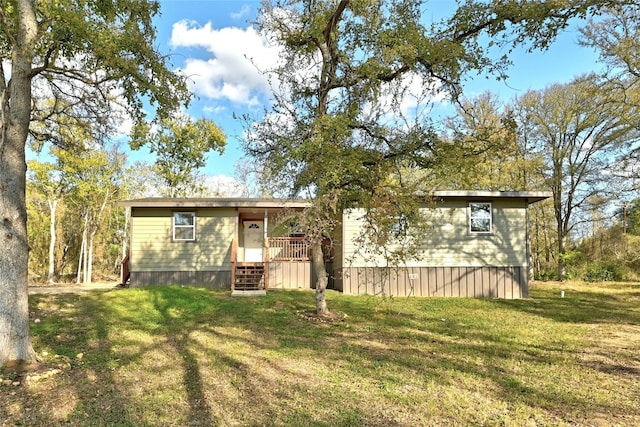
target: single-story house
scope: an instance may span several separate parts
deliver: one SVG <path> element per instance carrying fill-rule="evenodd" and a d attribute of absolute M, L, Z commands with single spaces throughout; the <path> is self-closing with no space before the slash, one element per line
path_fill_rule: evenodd
<path fill-rule="evenodd" d="M 330 250 L 325 259 L 331 287 L 346 294 L 372 294 L 430 296 L 453 296 L 507 298 L 524 298 L 528 296 L 529 258 L 528 206 L 551 196 L 545 192 L 435 191 L 425 198 L 423 214 L 432 219 L 414 260 L 391 266 L 379 256 L 366 256 L 359 238 L 363 225 L 363 212 L 357 209 L 343 212 L 341 225 L 331 240 Z M 178 284 L 230 289 L 236 291 L 287 288 L 314 288 L 315 275 L 312 270 L 310 247 L 306 238 L 283 214 L 292 210 L 302 210 L 309 205 L 307 201 L 246 198 L 145 198 L 120 202 L 131 210 L 129 255 L 123 262 L 123 281 L 129 280 L 131 286 Z"/>

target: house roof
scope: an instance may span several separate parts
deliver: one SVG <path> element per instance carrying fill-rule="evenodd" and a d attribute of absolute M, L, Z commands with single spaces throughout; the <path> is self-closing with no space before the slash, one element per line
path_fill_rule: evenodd
<path fill-rule="evenodd" d="M 544 200 L 552 197 L 552 192 L 534 191 L 482 191 L 460 190 L 444 190 L 442 191 L 434 191 L 430 194 L 432 197 L 444 199 L 449 198 L 480 199 L 484 199 L 488 200 L 493 199 L 526 199 L 530 204 Z"/>
<path fill-rule="evenodd" d="M 309 205 L 309 202 L 302 200 L 262 198 L 177 198 L 155 197 L 126 200 L 119 202 L 120 206 L 132 207 L 179 208 L 196 208 L 215 207 L 238 208 L 303 208 Z"/>
<path fill-rule="evenodd" d="M 259 198 L 180 198 L 150 197 L 138 199 L 126 200 L 119 202 L 120 206 L 133 207 L 176 208 L 196 208 L 215 207 L 238 208 L 303 208 L 310 205 L 309 201 L 302 200 Z M 528 191 L 479 191 L 457 190 L 446 190 L 429 192 L 430 197 L 441 199 L 459 198 L 481 200 L 504 199 L 526 199 L 529 204 L 544 200 L 552 196 L 551 192 Z"/>

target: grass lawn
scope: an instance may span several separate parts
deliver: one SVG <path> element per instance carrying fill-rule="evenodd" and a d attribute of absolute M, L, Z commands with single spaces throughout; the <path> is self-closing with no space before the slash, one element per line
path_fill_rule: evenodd
<path fill-rule="evenodd" d="M 266 297 L 232 298 L 227 292 L 177 287 L 157 287 L 103 291 L 81 294 L 31 295 L 33 348 L 42 356 L 43 370 L 21 377 L 0 373 L 0 425 L 209 426 L 334 426 L 565 425 L 640 426 L 640 284 L 534 284 L 530 299 L 509 301 L 444 298 L 396 298 L 352 297 L 329 293 L 329 309 L 348 315 L 343 322 L 317 323 L 299 316 L 299 312 L 314 307 L 313 292 L 270 291 Z"/>

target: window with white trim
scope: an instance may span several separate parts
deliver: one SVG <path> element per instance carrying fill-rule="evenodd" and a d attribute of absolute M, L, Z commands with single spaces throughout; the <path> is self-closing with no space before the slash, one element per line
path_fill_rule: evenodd
<path fill-rule="evenodd" d="M 173 212 L 173 231 L 172 235 L 173 241 L 196 241 L 196 236 L 195 229 L 196 217 L 195 212 Z"/>
<path fill-rule="evenodd" d="M 488 202 L 469 202 L 469 231 L 472 233 L 492 233 L 492 204 Z"/>

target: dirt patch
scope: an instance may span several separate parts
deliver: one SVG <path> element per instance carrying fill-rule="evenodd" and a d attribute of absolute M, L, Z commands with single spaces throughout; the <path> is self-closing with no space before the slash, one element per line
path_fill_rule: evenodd
<path fill-rule="evenodd" d="M 614 329 L 605 325 L 592 325 L 593 332 L 591 336 L 592 345 L 583 349 L 580 355 L 580 360 L 586 365 L 605 373 L 609 373 L 624 376 L 637 377 L 640 373 L 640 361 L 637 357 L 640 351 L 640 326 L 634 325 L 623 325 L 617 324 Z"/>
<path fill-rule="evenodd" d="M 298 311 L 297 315 L 302 318 L 308 320 L 320 323 L 331 323 L 343 321 L 345 320 L 347 316 L 345 313 L 337 312 L 331 312 L 324 314 L 318 314 L 316 311 L 309 310 L 305 311 Z"/>
<path fill-rule="evenodd" d="M 62 284 L 30 284 L 28 288 L 28 294 L 52 294 L 75 293 L 79 293 L 98 290 L 104 290 L 115 289 L 119 287 L 118 282 L 100 282 L 102 283 L 80 284 L 70 284 L 66 283 Z"/>
<path fill-rule="evenodd" d="M 71 365 L 68 357 L 57 355 L 56 356 L 40 358 L 28 364 L 19 366 L 7 366 L 2 372 L 0 376 L 0 386 L 19 386 L 27 383 L 33 383 L 56 375 L 66 370 L 70 369 Z"/>

